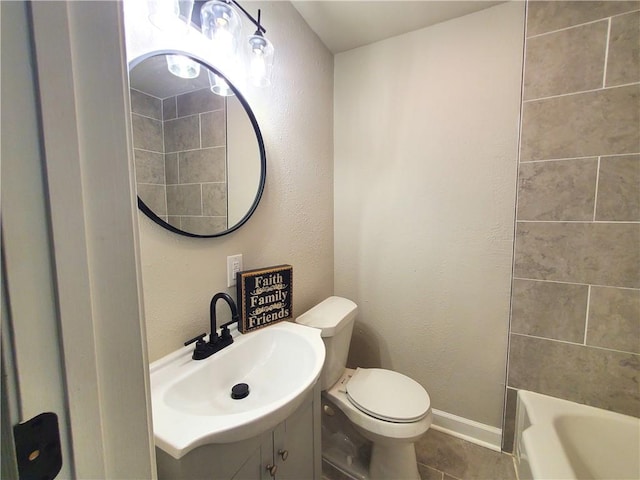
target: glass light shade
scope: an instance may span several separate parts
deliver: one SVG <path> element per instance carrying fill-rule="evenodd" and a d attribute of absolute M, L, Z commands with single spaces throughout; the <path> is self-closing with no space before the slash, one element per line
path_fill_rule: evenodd
<path fill-rule="evenodd" d="M 215 94 L 226 97 L 235 95 L 233 91 L 229 86 L 225 79 L 209 70 L 207 72 L 208 74 L 210 89 Z"/>
<path fill-rule="evenodd" d="M 182 55 L 166 55 L 166 58 L 168 69 L 171 73 L 181 78 L 190 79 L 197 78 L 200 73 L 200 64 Z"/>
<path fill-rule="evenodd" d="M 271 42 L 267 38 L 257 33 L 249 37 L 249 76 L 251 83 L 259 87 L 265 87 L 271 84 L 271 76 L 273 64 L 274 48 Z"/>
<path fill-rule="evenodd" d="M 204 4 L 201 10 L 201 26 L 203 34 L 213 42 L 214 48 L 218 54 L 226 56 L 235 55 L 237 51 L 238 39 L 241 34 L 241 20 L 239 15 L 231 4 L 225 2 L 220 0 L 213 0 Z"/>
<path fill-rule="evenodd" d="M 194 4 L 194 0 L 150 0 L 147 2 L 150 22 L 159 29 L 166 32 L 186 33 L 190 24 Z"/>

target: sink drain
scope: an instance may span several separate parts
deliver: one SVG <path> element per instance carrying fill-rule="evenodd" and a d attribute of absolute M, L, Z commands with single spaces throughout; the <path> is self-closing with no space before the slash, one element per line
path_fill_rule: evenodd
<path fill-rule="evenodd" d="M 242 399 L 248 396 L 250 392 L 249 391 L 249 385 L 245 383 L 239 383 L 235 385 L 234 385 L 231 390 L 231 398 L 234 399 Z"/>

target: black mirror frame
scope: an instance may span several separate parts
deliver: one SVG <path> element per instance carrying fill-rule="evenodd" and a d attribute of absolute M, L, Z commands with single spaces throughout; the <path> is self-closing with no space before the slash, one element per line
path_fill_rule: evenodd
<path fill-rule="evenodd" d="M 162 55 L 183 55 L 198 63 L 203 67 L 208 69 L 224 79 L 242 105 L 249 118 L 257 138 L 260 157 L 260 165 L 261 169 L 258 190 L 252 205 L 242 219 L 235 225 L 219 233 L 208 235 L 203 235 L 187 232 L 179 229 L 161 219 L 156 213 L 147 206 L 139 196 L 137 196 L 137 202 L 138 208 L 157 224 L 170 231 L 183 236 L 199 238 L 213 238 L 223 236 L 232 233 L 238 229 L 248 221 L 255 211 L 260 201 L 264 190 L 266 179 L 266 153 L 263 138 L 258 124 L 254 114 L 245 98 L 233 84 L 229 81 L 225 75 L 210 65 L 198 58 L 190 54 L 181 51 L 173 50 L 164 50 L 162 51 L 156 51 L 137 58 L 129 63 L 129 71 L 143 61 L 149 58 Z"/>

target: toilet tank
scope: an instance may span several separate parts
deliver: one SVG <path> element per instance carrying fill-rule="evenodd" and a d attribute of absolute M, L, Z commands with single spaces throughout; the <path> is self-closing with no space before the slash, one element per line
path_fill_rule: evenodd
<path fill-rule="evenodd" d="M 325 362 L 320 380 L 322 390 L 326 390 L 337 382 L 345 370 L 354 322 L 357 311 L 357 305 L 350 300 L 341 297 L 333 296 L 326 299 L 297 318 L 296 323 L 320 329 L 322 339 L 325 343 L 326 353 Z"/>

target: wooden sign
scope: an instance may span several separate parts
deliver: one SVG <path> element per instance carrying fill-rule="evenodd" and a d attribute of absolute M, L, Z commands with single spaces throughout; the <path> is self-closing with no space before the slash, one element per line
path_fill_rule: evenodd
<path fill-rule="evenodd" d="M 273 323 L 287 319 L 292 317 L 292 265 L 281 265 L 262 269 L 251 270 L 237 273 L 237 295 L 240 321 L 238 322 L 239 330 L 243 333 L 267 326 Z"/>

